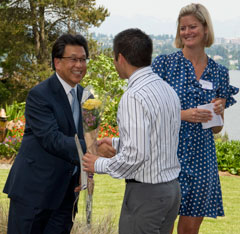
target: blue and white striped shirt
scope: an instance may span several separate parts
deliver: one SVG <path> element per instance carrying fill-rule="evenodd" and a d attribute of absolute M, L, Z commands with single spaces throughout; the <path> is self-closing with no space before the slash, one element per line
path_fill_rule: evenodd
<path fill-rule="evenodd" d="M 179 98 L 173 89 L 156 74 L 152 72 L 151 66 L 136 70 L 130 77 L 127 90 L 123 95 L 119 103 L 117 120 L 119 129 L 119 138 L 113 138 L 113 147 L 117 150 L 117 154 L 111 158 L 105 158 L 101 157 L 96 161 L 94 166 L 97 173 L 106 173 L 115 178 L 119 178 L 134 179 L 141 182 L 153 184 L 167 182 L 173 180 L 178 177 L 180 170 L 180 165 L 177 156 L 178 140 L 180 125 L 181 124 L 180 115 L 181 108 Z"/>

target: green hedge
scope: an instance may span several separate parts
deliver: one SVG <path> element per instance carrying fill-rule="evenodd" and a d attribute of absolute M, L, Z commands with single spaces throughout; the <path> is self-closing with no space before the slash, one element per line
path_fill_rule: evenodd
<path fill-rule="evenodd" d="M 233 141 L 220 142 L 222 141 L 215 141 L 216 147 L 217 158 L 218 166 L 219 170 L 224 171 L 228 171 L 232 174 L 236 175 L 236 174 L 240 175 L 240 141 L 236 141 L 232 140 Z"/>

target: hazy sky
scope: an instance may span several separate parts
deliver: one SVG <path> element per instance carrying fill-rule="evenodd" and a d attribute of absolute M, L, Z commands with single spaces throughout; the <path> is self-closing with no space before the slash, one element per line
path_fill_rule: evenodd
<path fill-rule="evenodd" d="M 99 28 L 93 30 L 95 32 L 114 35 L 120 31 L 132 27 L 137 27 L 149 34 L 171 34 L 175 35 L 177 17 L 181 7 L 191 3 L 202 3 L 209 11 L 212 19 L 216 37 L 240 37 L 240 0 L 200 0 L 196 1 L 192 0 L 123 0 L 96 0 L 97 5 L 101 5 L 109 10 L 110 14 Z"/>

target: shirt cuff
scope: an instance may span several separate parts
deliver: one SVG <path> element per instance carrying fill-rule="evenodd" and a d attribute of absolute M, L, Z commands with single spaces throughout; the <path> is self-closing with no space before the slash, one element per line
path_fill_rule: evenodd
<path fill-rule="evenodd" d="M 112 138 L 112 146 L 117 152 L 118 154 L 119 150 L 119 144 L 120 146 L 119 142 L 120 144 L 119 138 Z"/>
<path fill-rule="evenodd" d="M 99 174 L 107 174 L 107 167 L 109 163 L 110 160 L 108 158 L 100 157 L 95 161 L 94 168 L 95 172 Z"/>

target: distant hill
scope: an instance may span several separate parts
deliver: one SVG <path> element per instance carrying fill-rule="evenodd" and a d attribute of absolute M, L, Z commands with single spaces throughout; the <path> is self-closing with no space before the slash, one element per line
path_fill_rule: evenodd
<path fill-rule="evenodd" d="M 231 70 L 240 70 L 240 38 L 216 38 L 214 45 L 206 49 L 207 54 L 217 62 L 225 66 Z M 153 53 L 153 58 L 160 54 L 168 54 L 173 52 L 177 50 L 174 46 L 174 36 L 167 34 L 163 34 L 161 35 L 150 35 L 153 41 L 154 50 Z M 109 35 L 97 33 L 92 33 L 92 37 L 96 40 L 101 44 L 102 48 L 112 48 L 113 35 Z"/>

